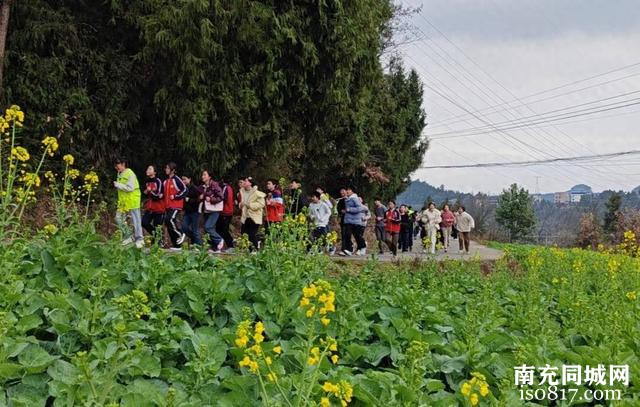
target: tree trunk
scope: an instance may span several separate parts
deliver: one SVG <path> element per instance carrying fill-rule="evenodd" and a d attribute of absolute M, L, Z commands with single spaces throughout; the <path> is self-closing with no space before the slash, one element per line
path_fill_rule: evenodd
<path fill-rule="evenodd" d="M 8 31 L 10 12 L 11 7 L 15 0 L 3 0 L 0 6 L 0 99 L 4 96 L 3 77 L 4 79 L 5 52 L 6 42 Z"/>

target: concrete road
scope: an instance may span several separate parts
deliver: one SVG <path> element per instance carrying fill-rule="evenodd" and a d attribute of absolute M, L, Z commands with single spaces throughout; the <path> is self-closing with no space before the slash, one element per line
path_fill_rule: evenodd
<path fill-rule="evenodd" d="M 500 250 L 489 248 L 476 242 L 472 241 L 470 246 L 470 250 L 468 254 L 459 252 L 457 248 L 457 242 L 454 248 L 446 253 L 442 250 L 437 251 L 435 255 L 423 252 L 420 244 L 416 241 L 412 252 L 399 252 L 396 259 L 392 256 L 386 247 L 383 255 L 378 255 L 378 250 L 368 250 L 367 256 L 341 256 L 336 253 L 333 257 L 346 260 L 363 261 L 370 259 L 372 254 L 380 261 L 394 261 L 394 260 L 408 261 L 416 259 L 425 259 L 423 260 L 434 259 L 439 261 L 448 260 L 495 260 L 501 257 L 503 253 Z"/>

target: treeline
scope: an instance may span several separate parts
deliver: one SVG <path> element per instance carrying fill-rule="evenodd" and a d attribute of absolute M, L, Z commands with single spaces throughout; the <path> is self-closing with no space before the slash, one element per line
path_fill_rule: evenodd
<path fill-rule="evenodd" d="M 249 173 L 260 179 L 268 176 L 298 177 L 307 182 L 334 187 L 351 183 L 368 195 L 391 197 L 403 189 L 410 173 L 419 166 L 427 146 L 420 138 L 426 121 L 422 106 L 422 86 L 415 71 L 406 72 L 398 58 L 386 58 L 388 66 L 383 66 L 380 58 L 391 38 L 395 8 L 391 0 L 303 1 L 112 0 L 104 3 L 66 0 L 22 0 L 12 4 L 5 61 L 3 102 L 18 104 L 29 114 L 23 135 L 27 144 L 36 145 L 44 134 L 60 134 L 61 145 L 80 160 L 79 166 L 92 166 L 109 174 L 115 155 L 126 155 L 139 174 L 146 165 L 177 161 L 183 171 L 195 175 L 205 167 L 218 176 L 230 178 Z"/>

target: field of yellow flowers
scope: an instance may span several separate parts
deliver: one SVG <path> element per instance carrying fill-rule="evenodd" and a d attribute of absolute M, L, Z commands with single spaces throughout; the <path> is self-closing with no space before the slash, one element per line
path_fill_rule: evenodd
<path fill-rule="evenodd" d="M 96 233 L 94 220 L 90 219 L 91 194 L 100 182 L 94 171 L 80 172 L 54 136 L 42 137 L 37 153 L 19 145 L 18 133 L 25 115 L 14 105 L 0 119 L 0 265 L 0 406 L 478 406 L 525 406 L 514 383 L 515 365 L 630 365 L 629 386 L 617 385 L 622 398 L 615 406 L 637 406 L 640 402 L 639 323 L 640 259 L 636 236 L 628 233 L 619 247 L 590 251 L 504 245 L 505 257 L 490 266 L 473 261 L 453 262 L 338 264 L 308 248 L 308 230 L 304 219 L 286 219 L 258 254 L 221 258 L 191 251 L 172 256 L 153 245 L 148 252 L 120 246 L 118 236 L 108 239 Z M 38 194 L 47 194 L 56 206 L 47 224 L 36 232 L 22 222 L 23 212 Z M 541 399 L 525 405 L 558 405 Z M 240 252 L 247 244 L 246 239 L 239 239 Z"/>
<path fill-rule="evenodd" d="M 423 406 L 523 405 L 514 384 L 513 366 L 623 364 L 631 366 L 630 385 L 621 388 L 624 400 L 615 405 L 637 405 L 639 392 L 638 329 L 640 278 L 640 260 L 624 254 L 508 246 L 505 258 L 496 263 L 490 273 L 478 263 L 371 264 L 346 272 L 323 256 L 307 255 L 302 245 L 267 246 L 259 255 L 223 259 L 192 253 L 169 255 L 155 248 L 148 255 L 103 239 L 81 225 L 52 231 L 42 231 L 28 239 L 17 239 L 0 249 L 3 272 L 0 277 L 0 405 L 257 406 Z"/>

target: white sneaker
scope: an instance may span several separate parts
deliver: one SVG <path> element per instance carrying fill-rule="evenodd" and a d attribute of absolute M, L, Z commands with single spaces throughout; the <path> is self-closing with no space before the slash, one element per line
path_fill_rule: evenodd
<path fill-rule="evenodd" d="M 341 256 L 351 256 L 354 254 L 351 251 L 347 250 L 342 250 L 340 253 Z"/>
<path fill-rule="evenodd" d="M 366 249 L 361 249 L 357 250 L 355 254 L 359 256 L 366 256 Z"/>
<path fill-rule="evenodd" d="M 179 245 L 181 245 L 184 241 L 186 237 L 186 234 L 184 233 L 182 233 L 180 237 L 177 239 L 176 243 Z"/>
<path fill-rule="evenodd" d="M 121 245 L 125 246 L 130 244 L 134 242 L 134 239 L 130 237 L 131 238 L 124 239 L 121 243 Z"/>
<path fill-rule="evenodd" d="M 220 250 L 209 249 L 207 252 L 209 254 L 219 254 L 223 252 Z"/>
<path fill-rule="evenodd" d="M 172 247 L 168 249 L 171 252 L 181 252 L 182 250 L 182 248 L 180 247 Z"/>
<path fill-rule="evenodd" d="M 135 244 L 136 248 L 141 249 L 145 246 L 145 244 L 143 240 L 139 240 L 135 242 Z"/>
<path fill-rule="evenodd" d="M 217 245 L 217 249 L 220 253 L 221 252 L 224 246 L 224 241 L 222 241 Z"/>

